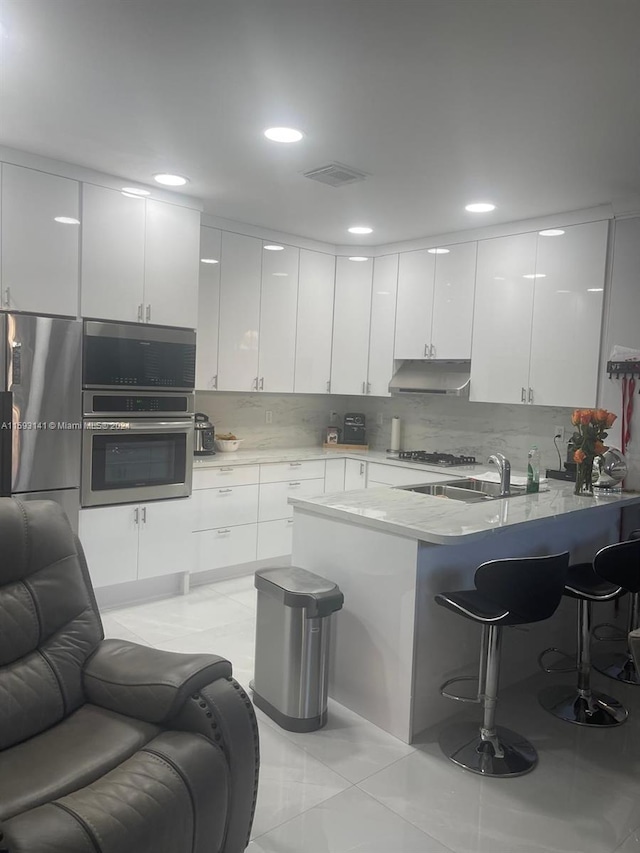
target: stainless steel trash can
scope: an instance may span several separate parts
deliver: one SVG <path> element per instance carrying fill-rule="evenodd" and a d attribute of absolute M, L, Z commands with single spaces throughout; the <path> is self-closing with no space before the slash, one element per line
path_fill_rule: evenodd
<path fill-rule="evenodd" d="M 329 626 L 331 613 L 341 609 L 344 597 L 336 584 L 301 568 L 286 567 L 260 570 L 255 573 L 255 586 L 258 591 L 255 667 L 253 685 L 255 705 L 287 731 L 308 732 L 324 727 L 327 717 L 327 705 Z"/>

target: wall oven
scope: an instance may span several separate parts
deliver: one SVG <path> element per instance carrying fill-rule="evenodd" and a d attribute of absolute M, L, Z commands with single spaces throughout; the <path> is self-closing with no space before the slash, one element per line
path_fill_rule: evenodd
<path fill-rule="evenodd" d="M 81 504 L 85 507 L 183 497 L 191 495 L 194 440 L 194 394 L 156 394 L 152 392 L 131 392 L 110 390 L 106 393 L 86 390 L 83 395 L 83 434 Z"/>

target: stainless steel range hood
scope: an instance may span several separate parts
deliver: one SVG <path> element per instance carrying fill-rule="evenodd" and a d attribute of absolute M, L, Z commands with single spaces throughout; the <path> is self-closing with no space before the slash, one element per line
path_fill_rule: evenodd
<path fill-rule="evenodd" d="M 389 385 L 389 390 L 391 394 L 412 393 L 435 394 L 461 396 L 468 396 L 470 381 L 470 361 L 405 360 L 398 368 Z"/>

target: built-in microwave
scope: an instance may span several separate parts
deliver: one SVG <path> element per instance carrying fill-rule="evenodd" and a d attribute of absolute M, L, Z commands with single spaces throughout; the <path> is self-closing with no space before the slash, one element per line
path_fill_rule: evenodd
<path fill-rule="evenodd" d="M 193 330 L 178 329 L 145 325 L 92 321 L 85 321 L 83 343 L 83 387 L 94 389 L 131 389 L 161 391 L 193 391 L 195 384 L 196 336 Z"/>
<path fill-rule="evenodd" d="M 82 447 L 81 505 L 85 507 L 185 497 L 191 495 L 194 440 L 193 395 L 114 392 L 104 393 L 85 391 L 83 399 L 84 409 Z"/>

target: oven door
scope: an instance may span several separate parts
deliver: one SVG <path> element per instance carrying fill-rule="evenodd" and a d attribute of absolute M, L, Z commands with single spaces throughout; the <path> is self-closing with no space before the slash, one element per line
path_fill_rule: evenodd
<path fill-rule="evenodd" d="M 81 502 L 83 507 L 145 501 L 190 496 L 192 483 L 194 429 L 192 418 L 161 421 L 148 420 L 84 419 Z"/>

